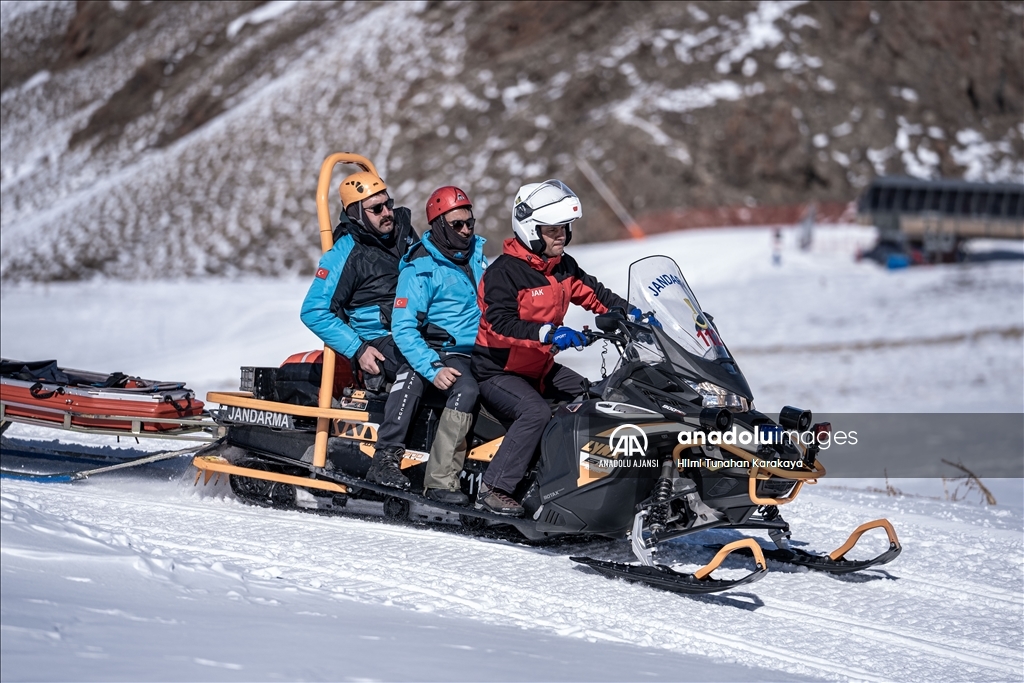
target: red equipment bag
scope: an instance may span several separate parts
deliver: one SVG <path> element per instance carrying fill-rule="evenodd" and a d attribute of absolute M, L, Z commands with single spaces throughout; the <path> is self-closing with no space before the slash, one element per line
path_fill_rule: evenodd
<path fill-rule="evenodd" d="M 285 360 L 275 374 L 275 391 L 278 401 L 300 405 L 317 406 L 322 375 L 323 359 L 323 350 L 295 353 Z M 346 388 L 357 385 L 350 361 L 346 357 L 336 354 L 333 393 L 333 397 L 340 398 Z"/>

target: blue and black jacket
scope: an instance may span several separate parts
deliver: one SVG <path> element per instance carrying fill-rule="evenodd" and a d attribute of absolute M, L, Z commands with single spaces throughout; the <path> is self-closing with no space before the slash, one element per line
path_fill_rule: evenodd
<path fill-rule="evenodd" d="M 461 267 L 444 256 L 431 240 L 429 230 L 420 242 L 403 259 L 399 276 L 392 322 L 392 333 L 396 344 L 414 370 L 431 382 L 443 366 L 439 352 L 470 355 L 473 349 L 480 317 L 477 301 L 477 288 L 487 264 L 483 252 L 484 237 L 475 236 L 472 255 L 465 267 Z"/>
<path fill-rule="evenodd" d="M 350 359 L 356 358 L 365 348 L 367 342 L 389 334 L 400 260 L 416 242 L 417 236 L 411 224 L 409 208 L 399 207 L 394 210 L 394 242 L 388 246 L 372 229 L 365 228 L 343 214 L 335 231 L 336 241 L 335 246 L 321 257 L 316 275 L 302 304 L 301 321 L 331 348 Z"/>

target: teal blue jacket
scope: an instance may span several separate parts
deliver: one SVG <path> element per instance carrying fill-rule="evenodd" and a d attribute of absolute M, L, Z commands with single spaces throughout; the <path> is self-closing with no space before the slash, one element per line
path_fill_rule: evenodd
<path fill-rule="evenodd" d="M 420 242 L 406 254 L 401 263 L 391 324 L 391 331 L 397 346 L 415 371 L 432 382 L 442 366 L 439 351 L 470 355 L 473 350 L 480 318 L 480 310 L 477 303 L 477 288 L 486 265 L 483 249 L 484 238 L 476 236 L 469 263 L 472 279 L 466 271 L 446 258 L 432 242 L 429 230 Z"/>

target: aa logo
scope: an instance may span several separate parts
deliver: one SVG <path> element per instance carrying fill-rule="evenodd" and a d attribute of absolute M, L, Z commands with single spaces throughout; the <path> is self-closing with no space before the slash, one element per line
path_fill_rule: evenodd
<path fill-rule="evenodd" d="M 609 443 L 612 448 L 612 457 L 626 458 L 635 457 L 645 457 L 648 444 L 648 438 L 645 432 L 635 425 L 627 423 L 619 426 L 614 429 L 609 439 Z"/>

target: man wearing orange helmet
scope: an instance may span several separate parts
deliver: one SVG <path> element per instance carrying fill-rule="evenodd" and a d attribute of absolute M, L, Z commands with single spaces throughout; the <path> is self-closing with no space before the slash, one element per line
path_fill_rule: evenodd
<path fill-rule="evenodd" d="M 483 250 L 484 239 L 476 236 L 471 201 L 465 192 L 453 185 L 436 189 L 427 201 L 426 216 L 431 228 L 402 260 L 394 306 L 392 329 L 395 341 L 408 363 L 398 374 L 409 372 L 406 382 L 422 384 L 424 378 L 448 397 L 431 448 L 424 478 L 424 493 L 428 499 L 462 506 L 469 501 L 460 489 L 459 478 L 467 452 L 467 438 L 479 391 L 469 365 L 480 316 L 475 292 L 486 265 Z"/>
<path fill-rule="evenodd" d="M 410 221 L 411 213 L 406 207 L 395 208 L 384 181 L 375 174 L 364 171 L 345 177 L 339 189 L 344 210 L 334 231 L 335 245 L 320 258 L 316 275 L 303 303 L 300 319 L 326 344 L 362 370 L 365 384 L 371 391 L 381 391 L 387 382 L 395 380 L 405 362 L 390 333 L 392 312 L 400 260 L 418 239 Z M 400 471 L 401 450 L 381 448 L 382 444 L 402 444 L 415 413 L 402 409 L 408 401 L 399 390 L 390 394 L 386 403 L 384 420 L 378 431 L 378 448 L 367 477 L 375 483 L 408 489 L 409 482 Z"/>

